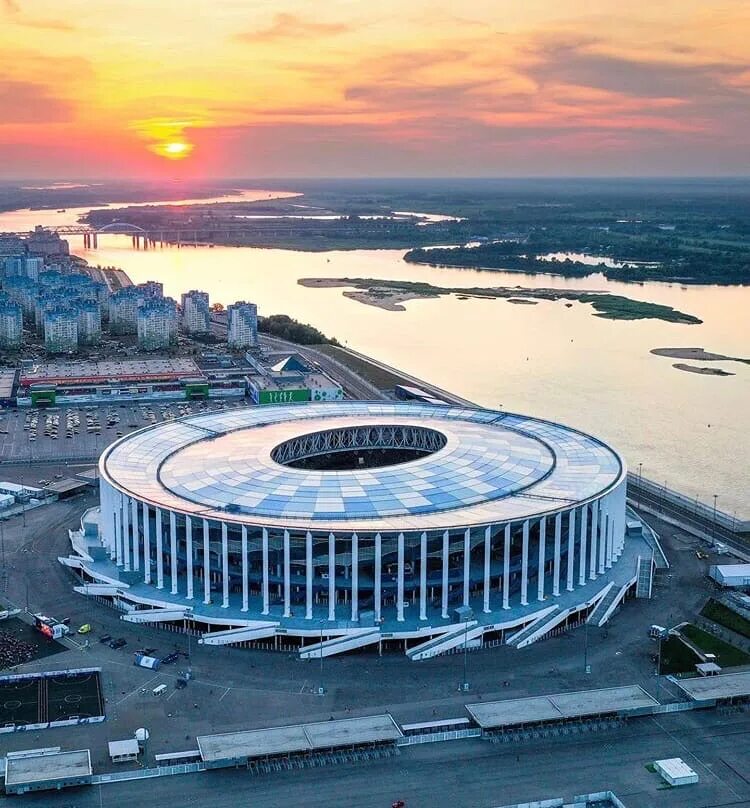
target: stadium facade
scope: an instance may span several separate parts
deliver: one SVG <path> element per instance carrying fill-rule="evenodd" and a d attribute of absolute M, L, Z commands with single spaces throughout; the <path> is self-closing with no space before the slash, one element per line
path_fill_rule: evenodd
<path fill-rule="evenodd" d="M 206 644 L 244 643 L 282 636 L 305 656 L 327 655 L 375 643 L 400 644 L 414 660 L 432 656 L 472 640 L 493 639 L 523 645 L 586 616 L 604 621 L 636 586 L 642 560 L 650 554 L 643 540 L 626 535 L 626 468 L 620 456 L 604 443 L 579 431 L 538 419 L 492 410 L 413 403 L 344 402 L 249 408 L 195 415 L 140 430 L 113 443 L 99 459 L 101 505 L 93 529 L 81 530 L 74 555 L 62 561 L 80 572 L 82 593 L 112 599 L 132 622 L 179 623 L 200 631 Z"/>

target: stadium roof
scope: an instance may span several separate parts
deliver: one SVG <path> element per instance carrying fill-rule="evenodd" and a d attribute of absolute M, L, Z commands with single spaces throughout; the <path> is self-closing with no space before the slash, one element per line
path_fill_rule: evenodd
<path fill-rule="evenodd" d="M 542 420 L 495 411 L 413 403 L 344 402 L 258 407 L 196 415 L 146 428 L 119 440 L 104 453 L 100 462 L 101 475 L 118 488 L 153 505 L 198 516 L 241 523 L 319 530 L 429 530 L 504 522 L 567 508 L 602 494 L 623 478 L 624 467 L 618 455 L 602 442 L 574 430 Z M 281 465 L 270 456 L 275 447 L 301 436 L 364 427 L 375 429 L 384 426 L 418 427 L 441 434 L 444 446 L 418 459 L 394 465 L 338 471 L 318 471 Z"/>

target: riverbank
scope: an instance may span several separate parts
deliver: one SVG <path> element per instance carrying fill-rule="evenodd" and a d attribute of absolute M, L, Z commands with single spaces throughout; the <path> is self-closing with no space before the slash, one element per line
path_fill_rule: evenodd
<path fill-rule="evenodd" d="M 349 287 L 342 294 L 365 305 L 373 306 L 392 312 L 405 311 L 404 303 L 410 300 L 436 298 L 446 295 L 453 295 L 463 298 L 502 299 L 517 304 L 532 304 L 542 300 L 555 302 L 561 300 L 578 302 L 591 305 L 594 315 L 605 319 L 626 320 L 653 319 L 682 324 L 700 324 L 703 320 L 668 306 L 592 290 L 510 287 L 442 287 L 423 282 L 378 279 L 374 278 L 345 278 L 313 277 L 298 279 L 297 284 L 310 288 L 326 288 Z"/>

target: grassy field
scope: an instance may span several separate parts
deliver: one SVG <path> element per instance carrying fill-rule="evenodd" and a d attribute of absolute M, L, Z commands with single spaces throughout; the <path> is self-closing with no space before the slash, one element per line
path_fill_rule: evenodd
<path fill-rule="evenodd" d="M 719 639 L 693 625 L 687 625 L 682 630 L 683 634 L 705 653 L 712 653 L 716 655 L 718 664 L 723 667 L 729 667 L 750 664 L 750 655 Z"/>
<path fill-rule="evenodd" d="M 662 642 L 661 662 L 660 671 L 662 675 L 682 673 L 690 673 L 695 672 L 695 665 L 701 661 L 696 654 L 677 637 L 670 637 Z"/>
<path fill-rule="evenodd" d="M 743 636 L 750 638 L 750 620 L 749 620 L 733 611 L 718 601 L 711 598 L 701 612 L 702 616 Z"/>

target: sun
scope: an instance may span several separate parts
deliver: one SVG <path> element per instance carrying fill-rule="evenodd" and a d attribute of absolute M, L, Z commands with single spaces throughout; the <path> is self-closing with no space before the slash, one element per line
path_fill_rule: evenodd
<path fill-rule="evenodd" d="M 158 154 L 168 159 L 179 160 L 186 158 L 193 151 L 193 145 L 184 141 L 170 141 L 162 143 L 156 144 L 154 150 Z"/>

